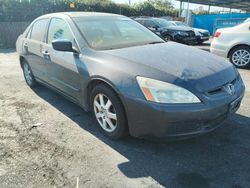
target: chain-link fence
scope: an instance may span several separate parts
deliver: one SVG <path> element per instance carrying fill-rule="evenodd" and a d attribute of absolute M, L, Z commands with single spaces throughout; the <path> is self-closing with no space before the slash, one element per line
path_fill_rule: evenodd
<path fill-rule="evenodd" d="M 162 10 L 155 7 L 148 2 L 150 1 L 135 6 L 123 5 L 113 3 L 111 0 L 0 0 L 0 48 L 11 48 L 15 47 L 15 42 L 18 36 L 23 32 L 25 28 L 31 21 L 40 16 L 44 14 L 56 12 L 77 11 L 85 11 L 106 12 L 118 14 L 122 14 L 128 16 L 165 16 L 167 15 L 172 16 L 176 15 L 177 11 L 169 5 L 169 9 Z"/>
<path fill-rule="evenodd" d="M 25 30 L 29 23 L 30 22 L 0 22 L 0 48 L 14 48 L 16 40 L 21 33 Z"/>

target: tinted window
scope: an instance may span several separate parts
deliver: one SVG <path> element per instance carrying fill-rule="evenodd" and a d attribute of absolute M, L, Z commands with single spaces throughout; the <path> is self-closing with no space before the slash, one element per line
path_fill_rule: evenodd
<path fill-rule="evenodd" d="M 155 18 L 154 20 L 162 27 L 166 27 L 174 25 L 170 22 L 165 20 L 166 19 Z"/>
<path fill-rule="evenodd" d="M 48 43 L 51 44 L 53 40 L 58 39 L 66 39 L 72 41 L 70 42 L 74 42 L 74 38 L 72 33 L 69 27 L 65 21 L 61 19 L 57 18 L 53 18 L 55 19 L 52 19 L 50 25 L 48 35 Z"/>
<path fill-rule="evenodd" d="M 39 20 L 34 23 L 32 29 L 31 36 L 30 38 L 37 41 L 43 41 L 46 28 L 48 20 L 49 19 L 42 19 L 44 20 Z"/>
<path fill-rule="evenodd" d="M 176 22 L 174 23 L 178 26 L 182 26 L 189 27 L 189 26 L 182 22 Z"/>
<path fill-rule="evenodd" d="M 145 26 L 148 27 L 156 27 L 156 23 L 154 21 L 150 20 L 145 20 L 144 23 Z"/>

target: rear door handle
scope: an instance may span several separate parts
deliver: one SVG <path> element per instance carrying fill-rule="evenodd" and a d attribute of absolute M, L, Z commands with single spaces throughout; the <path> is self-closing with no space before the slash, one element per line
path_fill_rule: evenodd
<path fill-rule="evenodd" d="M 24 47 L 28 47 L 28 43 L 24 43 Z"/>

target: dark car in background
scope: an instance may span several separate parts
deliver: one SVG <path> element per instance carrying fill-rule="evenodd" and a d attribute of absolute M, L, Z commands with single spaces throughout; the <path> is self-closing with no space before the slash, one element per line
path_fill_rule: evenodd
<path fill-rule="evenodd" d="M 173 42 L 166 42 L 140 24 L 124 16 L 111 14 L 89 12 L 76 12 L 72 13 L 58 13 L 41 16 L 31 23 L 26 30 L 18 39 L 16 45 L 21 67 L 27 84 L 31 87 L 35 87 L 38 82 L 55 90 L 80 106 L 87 111 L 91 111 L 101 131 L 106 135 L 114 139 L 122 138 L 128 134 L 138 137 L 177 138 L 183 138 L 202 134 L 213 130 L 223 123 L 229 115 L 235 112 L 239 107 L 244 94 L 244 84 L 236 68 L 230 63 L 224 59 L 211 54 L 204 51 Z"/>
<path fill-rule="evenodd" d="M 141 17 L 133 19 L 143 25 L 155 33 L 160 36 L 166 41 L 173 41 L 186 44 L 196 44 L 196 39 L 195 32 L 191 29 L 186 27 L 178 26 L 174 26 L 171 22 L 167 21 L 166 20 L 161 18 L 147 17 Z"/>
<path fill-rule="evenodd" d="M 193 28 L 189 26 L 185 23 L 180 21 L 170 21 L 170 23 L 171 23 L 175 26 L 180 26 L 185 27 L 189 29 L 192 29 L 195 33 L 196 38 L 197 42 L 197 44 L 202 44 L 204 42 L 209 40 L 210 36 L 210 34 L 208 30 L 196 28 Z"/>

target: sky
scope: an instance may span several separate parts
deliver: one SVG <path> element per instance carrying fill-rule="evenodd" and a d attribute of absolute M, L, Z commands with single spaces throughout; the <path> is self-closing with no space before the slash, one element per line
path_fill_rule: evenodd
<path fill-rule="evenodd" d="M 189 9 L 193 9 L 191 10 L 199 8 L 201 6 L 203 6 L 204 10 L 208 10 L 208 6 L 198 4 L 194 4 L 190 3 L 189 8 Z M 227 11 L 231 10 L 227 8 L 222 9 L 224 8 L 218 7 L 211 7 L 211 11 Z M 112 0 L 116 3 L 128 4 L 129 0 Z M 175 0 L 170 0 L 176 8 L 179 8 L 180 4 L 180 2 Z M 134 3 L 136 3 L 141 2 L 145 0 L 131 0 L 132 5 Z M 187 3 L 184 3 L 184 8 L 187 9 Z"/>

